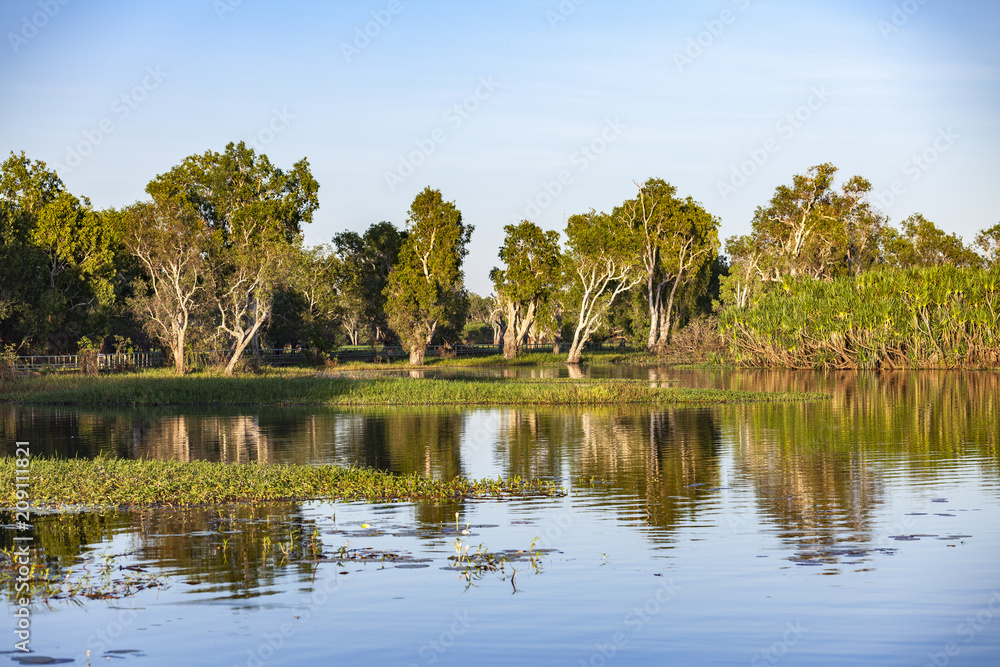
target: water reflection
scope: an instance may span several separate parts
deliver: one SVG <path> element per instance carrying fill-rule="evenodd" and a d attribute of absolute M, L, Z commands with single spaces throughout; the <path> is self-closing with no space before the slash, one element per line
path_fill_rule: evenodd
<path fill-rule="evenodd" d="M 398 408 L 394 409 L 116 410 L 0 406 L 0 434 L 5 454 L 15 440 L 30 439 L 34 455 L 133 457 L 342 464 L 446 478 L 464 474 L 557 478 L 586 496 L 593 511 L 652 528 L 651 539 L 666 543 L 675 539 L 678 528 L 698 516 L 733 531 L 720 509 L 722 499 L 753 520 L 740 519 L 747 530 L 758 524 L 774 534 L 797 561 L 807 564 L 866 558 L 874 548 L 885 547 L 888 534 L 878 522 L 895 485 L 950 479 L 958 459 L 978 469 L 985 493 L 1000 497 L 1000 376 L 996 373 L 802 373 L 635 368 L 615 371 L 653 382 L 738 389 L 823 391 L 831 400 L 803 403 L 665 408 Z M 233 595 L 266 584 L 267 562 L 259 554 L 262 540 L 278 539 L 271 524 L 308 530 L 294 507 L 228 509 L 230 520 L 201 509 L 185 513 L 54 517 L 42 519 L 45 557 L 60 567 L 72 562 L 85 546 L 137 525 L 136 546 L 167 570 L 204 573 L 210 584 L 226 584 Z M 417 525 L 438 526 L 452 522 L 463 504 L 420 504 L 414 509 Z M 231 534 L 224 521 L 236 521 L 240 527 Z M 218 551 L 224 538 L 232 551 Z M 587 487 L 590 477 L 604 485 Z"/>
<path fill-rule="evenodd" d="M 94 554 L 94 545 L 111 543 L 118 534 L 127 537 L 125 550 L 111 548 L 104 550 L 113 557 L 155 566 L 158 572 L 198 587 L 197 592 L 220 597 L 250 597 L 258 595 L 273 585 L 276 576 L 288 574 L 290 570 L 306 577 L 315 567 L 305 559 L 285 556 L 295 547 L 300 553 L 316 530 L 314 521 L 304 518 L 298 503 L 282 503 L 236 504 L 213 508 L 190 508 L 92 513 L 50 514 L 35 517 L 30 559 L 41 571 L 48 569 L 48 579 L 53 582 L 64 580 L 74 585 L 83 577 L 90 577 L 104 560 L 103 555 Z M 1 538 L 5 551 L 16 547 L 11 532 L 3 531 Z M 33 585 L 29 592 L 39 595 L 44 588 Z M 316 535 L 317 549 L 322 552 L 322 535 Z M 6 581 L 9 595 L 13 593 L 14 580 Z M 90 562 L 80 568 L 86 557 Z"/>

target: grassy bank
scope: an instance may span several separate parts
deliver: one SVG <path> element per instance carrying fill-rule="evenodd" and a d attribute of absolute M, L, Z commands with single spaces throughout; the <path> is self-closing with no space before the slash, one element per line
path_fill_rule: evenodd
<path fill-rule="evenodd" d="M 183 405 L 276 406 L 313 405 L 340 406 L 435 405 L 593 405 L 707 403 L 806 400 L 825 398 L 822 394 L 780 393 L 653 387 L 642 381 L 618 380 L 566 380 L 422 379 L 387 377 L 358 379 L 319 376 L 305 371 L 291 371 L 247 376 L 189 375 L 180 377 L 159 371 L 137 374 L 92 377 L 71 375 L 27 378 L 0 391 L 0 400 L 13 403 L 119 406 Z"/>
<path fill-rule="evenodd" d="M 230 502 L 319 499 L 358 500 L 371 502 L 425 499 L 486 498 L 533 495 L 559 495 L 563 491 L 551 482 L 516 478 L 490 480 L 455 479 L 443 481 L 412 475 L 396 475 L 368 469 L 326 466 L 285 465 L 109 459 L 58 459 L 32 458 L 30 465 L 29 499 L 36 506 L 84 505 L 89 507 L 210 504 Z M 15 460 L 2 457 L 0 464 L 0 502 L 7 507 L 15 506 Z"/>

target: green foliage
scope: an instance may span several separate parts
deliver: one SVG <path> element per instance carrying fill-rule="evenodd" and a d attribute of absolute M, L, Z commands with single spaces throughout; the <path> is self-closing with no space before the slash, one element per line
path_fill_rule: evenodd
<path fill-rule="evenodd" d="M 989 228 L 982 230 L 978 233 L 974 241 L 974 245 L 982 255 L 985 268 L 997 267 L 1000 263 L 1000 223 Z"/>
<path fill-rule="evenodd" d="M 338 280 L 344 272 L 343 263 L 326 244 L 305 248 L 297 243 L 293 248 L 282 280 L 276 287 L 272 314 L 268 321 L 267 335 L 269 347 L 298 346 L 315 349 L 325 353 L 331 352 L 342 338 L 339 334 L 338 327 L 348 307 L 338 289 Z"/>
<path fill-rule="evenodd" d="M 408 235 L 406 231 L 397 230 L 392 223 L 383 221 L 372 225 L 361 235 L 355 232 L 343 232 L 335 235 L 333 241 L 340 264 L 334 278 L 338 295 L 338 304 L 341 323 L 352 343 L 356 345 L 365 340 L 374 343 L 388 343 L 391 335 L 386 315 L 386 299 L 385 292 L 391 271 L 397 263 L 402 246 Z"/>
<path fill-rule="evenodd" d="M 826 282 L 803 278 L 787 281 L 746 308 L 727 307 L 721 314 L 721 330 L 734 360 L 745 365 L 843 369 L 928 367 L 939 368 L 1000 366 L 1000 269 L 987 270 L 947 266 L 908 270 L 882 269 Z"/>
<path fill-rule="evenodd" d="M 607 314 L 617 298 L 633 289 L 645 278 L 639 268 L 640 244 L 639 237 L 631 227 L 621 224 L 610 214 L 592 212 L 570 216 L 566 226 L 567 250 L 564 256 L 564 269 L 570 283 L 566 298 L 567 319 L 571 319 L 576 323 L 566 361 L 572 364 L 579 363 L 583 348 L 604 322 Z"/>
<path fill-rule="evenodd" d="M 100 506 L 185 505 L 242 501 L 333 498 L 341 500 L 398 501 L 421 499 L 498 498 L 511 496 L 558 495 L 563 492 L 550 481 L 524 479 L 517 477 L 476 481 L 461 477 L 440 480 L 414 475 L 397 475 L 375 470 L 331 466 L 248 464 L 115 459 L 99 457 L 94 459 L 32 459 L 32 499 L 36 504 L 52 506 L 71 505 Z M 0 501 L 12 506 L 15 502 L 14 486 L 15 468 L 13 459 L 0 459 L 0 488 L 11 489 Z"/>
<path fill-rule="evenodd" d="M 466 344 L 481 345 L 488 345 L 493 343 L 493 330 L 490 325 L 480 321 L 470 321 L 463 327 L 462 339 Z"/>
<path fill-rule="evenodd" d="M 113 212 L 95 212 L 87 199 L 79 199 L 67 192 L 58 176 L 41 161 L 29 161 L 23 153 L 13 154 L 0 166 L 0 339 L 28 351 L 46 351 L 52 347 L 66 351 L 71 347 L 71 341 L 84 334 L 102 337 L 108 333 L 115 303 L 118 278 L 125 265 L 120 220 Z"/>
<path fill-rule="evenodd" d="M 852 177 L 837 191 L 833 185 L 837 168 L 828 162 L 811 168 L 803 175 L 795 175 L 791 186 L 779 186 L 768 205 L 757 208 L 752 223 L 753 230 L 749 237 L 730 240 L 727 249 L 734 265 L 740 264 L 733 276 L 756 276 L 763 280 L 780 282 L 784 276 L 811 276 L 821 278 L 860 273 L 877 265 L 882 260 L 882 247 L 888 233 L 886 217 L 873 209 L 866 198 L 872 184 L 859 176 Z M 728 290 L 742 291 L 746 286 Z"/>
<path fill-rule="evenodd" d="M 719 249 L 718 229 L 719 221 L 690 197 L 683 200 L 676 197 L 676 188 L 661 179 L 649 178 L 639 189 L 635 198 L 628 200 L 614 210 L 613 216 L 634 231 L 638 246 L 639 260 L 644 271 L 645 292 L 648 311 L 644 318 L 648 333 L 645 344 L 649 350 L 662 349 L 667 343 L 679 311 L 697 297 L 693 293 L 704 281 L 699 279 L 705 266 L 711 264 Z"/>
<path fill-rule="evenodd" d="M 231 372 L 244 349 L 255 339 L 261 327 L 270 318 L 275 291 L 294 260 L 295 245 L 300 239 L 302 224 L 311 222 L 313 213 L 318 207 L 318 184 L 312 176 L 306 158 L 296 162 L 288 173 L 274 166 L 265 154 L 258 155 L 242 142 L 227 144 L 224 154 L 211 151 L 189 157 L 165 174 L 161 174 L 148 184 L 146 190 L 159 207 L 185 215 L 194 215 L 205 226 L 209 241 L 205 252 L 213 289 L 208 292 L 218 319 L 218 329 L 229 336 L 233 349 L 225 372 Z"/>
<path fill-rule="evenodd" d="M 892 232 L 886 244 L 886 252 L 892 265 L 903 268 L 931 267 L 935 266 L 978 267 L 983 266 L 983 258 L 970 248 L 966 247 L 960 237 L 943 231 L 921 214 L 917 213 L 904 220 L 901 224 L 901 233 Z M 987 239 L 988 231 L 980 232 L 980 239 Z M 986 245 L 989 250 L 989 241 Z"/>
<path fill-rule="evenodd" d="M 461 268 L 474 227 L 463 224 L 462 215 L 453 202 L 444 202 L 440 192 L 427 187 L 414 198 L 407 221 L 407 236 L 400 249 L 399 260 L 390 273 L 385 291 L 388 322 L 410 354 L 411 364 L 422 364 L 426 347 L 431 344 L 439 328 L 450 330 L 451 335 L 458 336 L 464 323 L 467 307 Z"/>
<path fill-rule="evenodd" d="M 535 324 L 540 309 L 544 308 L 552 296 L 563 284 L 563 261 L 559 246 L 559 234 L 554 231 L 546 231 L 526 220 L 516 225 L 505 225 L 505 241 L 498 256 L 505 265 L 505 269 L 495 268 L 490 273 L 497 300 L 506 321 L 506 330 L 504 338 L 504 355 L 509 358 L 516 357 L 529 332 Z"/>

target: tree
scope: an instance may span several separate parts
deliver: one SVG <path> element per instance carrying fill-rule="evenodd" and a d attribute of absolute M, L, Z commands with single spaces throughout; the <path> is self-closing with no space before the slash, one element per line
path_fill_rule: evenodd
<path fill-rule="evenodd" d="M 842 186 L 841 193 L 832 197 L 832 207 L 823 214 L 833 221 L 836 232 L 832 236 L 832 241 L 843 248 L 841 262 L 848 275 L 858 275 L 884 262 L 884 246 L 892 231 L 888 224 L 888 219 L 886 215 L 873 209 L 866 195 L 873 189 L 869 181 L 859 176 L 855 176 Z"/>
<path fill-rule="evenodd" d="M 293 245 L 301 237 L 301 224 L 310 222 L 318 204 L 318 184 L 312 176 L 306 158 L 296 162 L 288 173 L 274 166 L 265 154 L 260 156 L 242 142 L 227 144 L 224 154 L 211 151 L 189 157 L 169 172 L 157 176 L 147 187 L 147 191 L 160 206 L 192 207 L 211 233 L 211 243 L 208 252 L 208 268 L 212 273 L 214 289 L 212 293 L 219 329 L 231 338 L 233 349 L 224 373 L 230 375 L 245 349 L 254 340 L 271 313 L 274 292 L 291 260 Z"/>
<path fill-rule="evenodd" d="M 389 324 L 409 351 L 410 363 L 414 365 L 422 364 L 426 350 L 440 327 L 447 325 L 461 330 L 466 308 L 461 265 L 468 252 L 467 246 L 474 228 L 463 223 L 461 213 L 452 202 L 444 202 L 440 192 L 427 187 L 414 198 L 407 221 L 407 237 L 401 248 L 398 262 L 391 272 L 385 290 L 387 312 Z"/>
<path fill-rule="evenodd" d="M 982 230 L 978 233 L 974 241 L 975 248 L 978 248 L 984 260 L 985 267 L 990 268 L 1000 265 L 1000 223 L 989 228 Z"/>
<path fill-rule="evenodd" d="M 767 283 L 783 283 L 788 277 L 805 276 L 828 280 L 840 275 L 857 275 L 886 261 L 886 248 L 894 233 L 886 216 L 872 208 L 867 196 L 871 189 L 870 181 L 855 175 L 836 190 L 834 182 L 838 169 L 828 162 L 810 168 L 804 175 L 794 175 L 792 185 L 779 185 L 767 206 L 758 207 L 753 218 L 751 235 L 729 238 L 725 246 L 731 262 L 729 275 L 722 279 L 721 291 L 725 302 L 743 309 L 755 295 L 765 291 Z"/>
<path fill-rule="evenodd" d="M 342 271 L 342 264 L 329 245 L 322 244 L 307 248 L 296 245 L 291 262 L 285 271 L 285 276 L 276 292 L 271 316 L 268 321 L 268 338 L 273 343 L 305 346 L 328 352 L 336 346 L 338 323 L 341 317 L 341 304 L 337 288 L 338 277 Z"/>
<path fill-rule="evenodd" d="M 23 153 L 13 154 L 0 166 L 0 338 L 31 348 L 66 348 L 70 337 L 88 335 L 103 338 L 115 303 L 117 278 L 124 256 L 121 230 L 115 213 L 95 211 L 86 198 L 79 199 L 68 192 L 55 172 L 48 170 L 44 162 L 30 160 Z"/>
<path fill-rule="evenodd" d="M 469 321 L 466 325 L 465 330 L 466 340 L 477 343 L 498 345 L 502 342 L 503 330 L 502 311 L 495 296 L 491 294 L 485 297 L 470 291 L 468 295 L 469 304 L 468 315 Z M 479 334 L 480 329 L 486 334 Z"/>
<path fill-rule="evenodd" d="M 627 201 L 615 210 L 614 216 L 635 231 L 638 238 L 641 261 L 644 269 L 649 323 L 647 350 L 662 349 L 668 342 L 674 317 L 674 305 L 680 287 L 691 282 L 706 264 L 712 261 L 718 250 L 718 220 L 706 212 L 702 206 L 689 197 L 685 200 L 676 199 L 676 188 L 661 179 L 650 178 L 643 185 L 635 184 L 639 191 L 635 198 Z"/>
<path fill-rule="evenodd" d="M 618 296 L 632 289 L 644 279 L 637 239 L 632 229 L 620 224 L 609 214 L 593 212 L 574 215 L 568 219 L 566 230 L 567 244 L 565 273 L 573 280 L 569 300 L 576 325 L 567 360 L 568 364 L 580 364 L 583 347 L 600 325 L 603 318 Z"/>
<path fill-rule="evenodd" d="M 506 317 L 506 330 L 504 336 L 504 357 L 510 359 L 515 358 L 523 345 L 525 337 L 534 326 L 538 310 L 561 284 L 562 276 L 562 261 L 559 245 L 559 234 L 554 231 L 545 231 L 530 221 L 523 221 L 517 225 L 505 225 L 505 241 L 498 254 L 506 269 L 493 268 L 490 275 L 498 301 Z"/>
<path fill-rule="evenodd" d="M 846 273 L 857 274 L 881 260 L 881 246 L 887 232 L 887 221 L 884 215 L 874 211 L 866 198 L 872 184 L 857 175 L 843 184 L 840 193 L 833 188 L 837 168 L 828 162 L 811 168 L 803 175 L 795 175 L 791 186 L 779 185 L 767 207 L 758 207 L 752 222 L 753 231 L 749 239 L 736 245 L 753 250 L 754 256 L 732 256 L 734 262 L 750 261 L 754 266 L 750 272 L 759 274 L 763 280 L 779 282 L 786 276 L 794 277 L 802 275 L 828 279 Z"/>
<path fill-rule="evenodd" d="M 342 320 L 345 330 L 356 346 L 363 331 L 367 332 L 372 340 L 386 342 L 389 329 L 385 309 L 386 297 L 385 292 L 390 272 L 398 260 L 399 252 L 408 233 L 396 229 L 392 223 L 383 221 L 371 225 L 362 235 L 352 231 L 338 233 L 333 238 L 336 254 L 341 262 L 337 280 L 337 287 L 340 297 Z"/>
<path fill-rule="evenodd" d="M 918 212 L 901 222 L 901 233 L 891 235 L 887 245 L 888 253 L 895 265 L 901 268 L 941 266 L 946 265 L 961 267 L 981 267 L 984 259 L 973 250 L 965 245 L 959 236 L 946 233 Z"/>
<path fill-rule="evenodd" d="M 136 282 L 130 304 L 137 317 L 144 321 L 149 334 L 163 344 L 170 354 L 177 374 L 183 374 L 185 369 L 185 346 L 188 334 L 204 304 L 203 296 L 206 286 L 204 279 L 209 232 L 191 207 L 178 208 L 150 203 L 137 203 L 125 211 L 126 224 L 125 243 L 130 253 L 137 258 L 146 275 Z"/>

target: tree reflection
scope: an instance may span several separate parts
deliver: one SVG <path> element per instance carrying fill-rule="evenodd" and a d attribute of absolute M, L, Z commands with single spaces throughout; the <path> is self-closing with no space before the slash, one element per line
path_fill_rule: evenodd
<path fill-rule="evenodd" d="M 303 517 L 299 505 L 293 503 L 228 504 L 215 508 L 154 509 L 130 512 L 93 512 L 49 514 L 35 517 L 30 560 L 42 570 L 48 568 L 50 581 L 58 581 L 81 569 L 81 563 L 96 549 L 107 549 L 115 535 L 129 532 L 130 548 L 126 558 L 195 586 L 203 593 L 207 590 L 223 597 L 250 597 L 259 595 L 280 576 L 286 576 L 290 567 L 305 579 L 311 576 L 315 565 L 301 558 L 289 559 L 284 555 L 292 542 L 300 548 L 302 540 L 312 539 L 314 524 Z M 15 545 L 10 531 L 3 531 L 4 549 L 9 552 Z M 6 587 L 9 597 L 14 593 L 12 579 Z"/>

